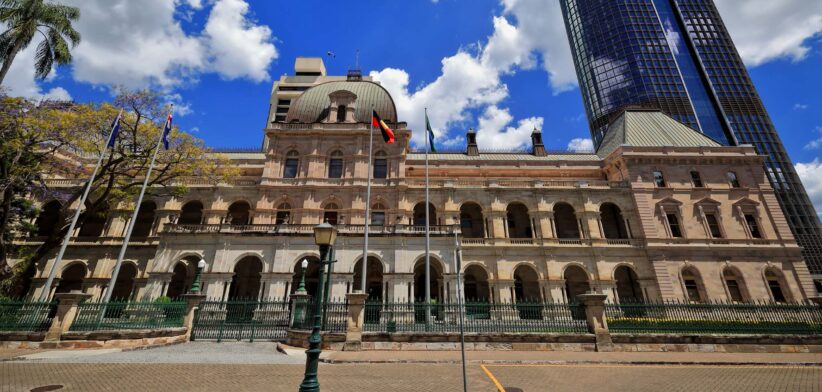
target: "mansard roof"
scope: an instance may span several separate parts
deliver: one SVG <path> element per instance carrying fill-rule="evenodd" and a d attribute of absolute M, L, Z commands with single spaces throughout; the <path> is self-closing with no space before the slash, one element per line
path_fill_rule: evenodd
<path fill-rule="evenodd" d="M 391 123 L 397 123 L 397 112 L 393 99 L 385 88 L 377 83 L 369 81 L 331 81 L 309 88 L 292 103 L 287 113 L 286 122 L 314 123 L 323 121 L 328 115 L 328 111 L 331 103 L 329 95 L 338 91 L 347 91 L 356 95 L 355 121 L 361 123 L 369 123 L 371 119 L 371 111 L 372 107 L 384 121 Z"/>
<path fill-rule="evenodd" d="M 603 158 L 610 154 L 622 145 L 642 147 L 663 147 L 667 146 L 676 147 L 721 147 L 719 143 L 699 132 L 679 122 L 658 110 L 628 109 L 610 124 L 596 154 Z"/>

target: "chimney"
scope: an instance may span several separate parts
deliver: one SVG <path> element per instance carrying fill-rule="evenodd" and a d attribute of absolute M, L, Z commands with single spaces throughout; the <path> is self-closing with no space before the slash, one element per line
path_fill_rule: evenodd
<path fill-rule="evenodd" d="M 544 157 L 548 155 L 547 154 L 542 140 L 541 131 L 535 127 L 531 135 L 531 138 L 533 147 L 532 154 L 536 156 Z"/>
<path fill-rule="evenodd" d="M 470 127 L 466 135 L 467 145 L 467 149 L 466 154 L 469 156 L 478 156 L 479 154 L 478 147 L 476 139 L 476 132 Z"/>

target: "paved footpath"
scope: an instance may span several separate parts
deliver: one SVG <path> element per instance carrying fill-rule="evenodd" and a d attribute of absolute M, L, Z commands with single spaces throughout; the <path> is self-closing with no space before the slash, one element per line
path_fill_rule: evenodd
<path fill-rule="evenodd" d="M 497 352 L 469 352 L 467 370 L 470 391 L 574 391 L 587 390 L 648 392 L 667 391 L 822 391 L 822 355 L 789 354 L 618 353 Z M 0 351 L 0 391 L 56 390 L 61 391 L 226 391 L 295 391 L 302 379 L 304 359 L 299 350 L 287 350 L 293 356 L 277 352 L 273 343 L 215 343 L 197 342 L 143 350 L 57 350 L 25 353 L 19 350 L 13 355 Z M 462 391 L 461 366 L 453 360 L 459 358 L 459 352 L 407 352 L 326 353 L 325 361 L 344 358 L 352 363 L 337 364 L 321 363 L 319 371 L 322 390 L 343 392 L 394 391 Z M 436 361 L 432 363 L 389 363 L 392 358 L 408 362 L 415 358 Z M 669 362 L 665 364 L 636 364 L 652 362 Z M 766 362 L 778 362 L 791 365 L 773 365 Z M 743 357 L 749 364 L 739 365 Z M 623 364 L 626 358 L 635 364 Z"/>

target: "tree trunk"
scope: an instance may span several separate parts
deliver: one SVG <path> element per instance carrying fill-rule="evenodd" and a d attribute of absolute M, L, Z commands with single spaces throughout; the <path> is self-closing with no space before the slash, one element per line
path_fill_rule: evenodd
<path fill-rule="evenodd" d="M 10 219 L 11 209 L 11 204 L 13 197 L 13 193 L 10 185 L 3 193 L 2 207 L 0 210 L 0 280 L 4 279 L 12 272 L 7 262 L 7 255 L 8 251 L 6 241 L 6 230 L 8 230 L 8 223 Z"/>
<path fill-rule="evenodd" d="M 10 53 L 3 63 L 3 65 L 0 69 L 0 86 L 2 86 L 4 79 L 8 72 L 10 68 L 13 61 L 20 50 L 22 46 L 22 41 L 18 40 Z"/>

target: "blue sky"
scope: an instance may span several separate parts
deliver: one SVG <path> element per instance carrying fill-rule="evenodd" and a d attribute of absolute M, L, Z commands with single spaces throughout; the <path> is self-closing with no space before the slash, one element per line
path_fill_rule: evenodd
<path fill-rule="evenodd" d="M 459 148 L 466 128 L 478 128 L 480 146 L 513 148 L 524 143 L 534 126 L 542 128 L 548 148 L 561 150 L 588 146 L 589 135 L 562 22 L 556 0 L 430 0 L 335 2 L 320 0 L 61 0 L 79 6 L 83 17 L 78 26 L 84 41 L 75 51 L 75 64 L 57 69 L 44 83 L 32 79 L 33 45 L 17 59 L 5 85 L 15 95 L 69 97 L 80 102 L 110 100 L 112 85 L 158 88 L 179 106 L 176 123 L 214 147 L 257 147 L 261 142 L 272 82 L 281 75 L 291 73 L 295 56 L 324 56 L 330 74 L 344 74 L 354 63 L 356 49 L 360 49 L 360 67 L 382 82 L 395 98 L 401 118 L 420 134 L 423 107 L 428 107 L 439 144 Z M 822 204 L 822 91 L 822 75 L 822 2 L 805 0 L 716 0 L 787 149 L 819 209 Z M 335 52 L 336 58 L 325 57 L 327 51 Z"/>

